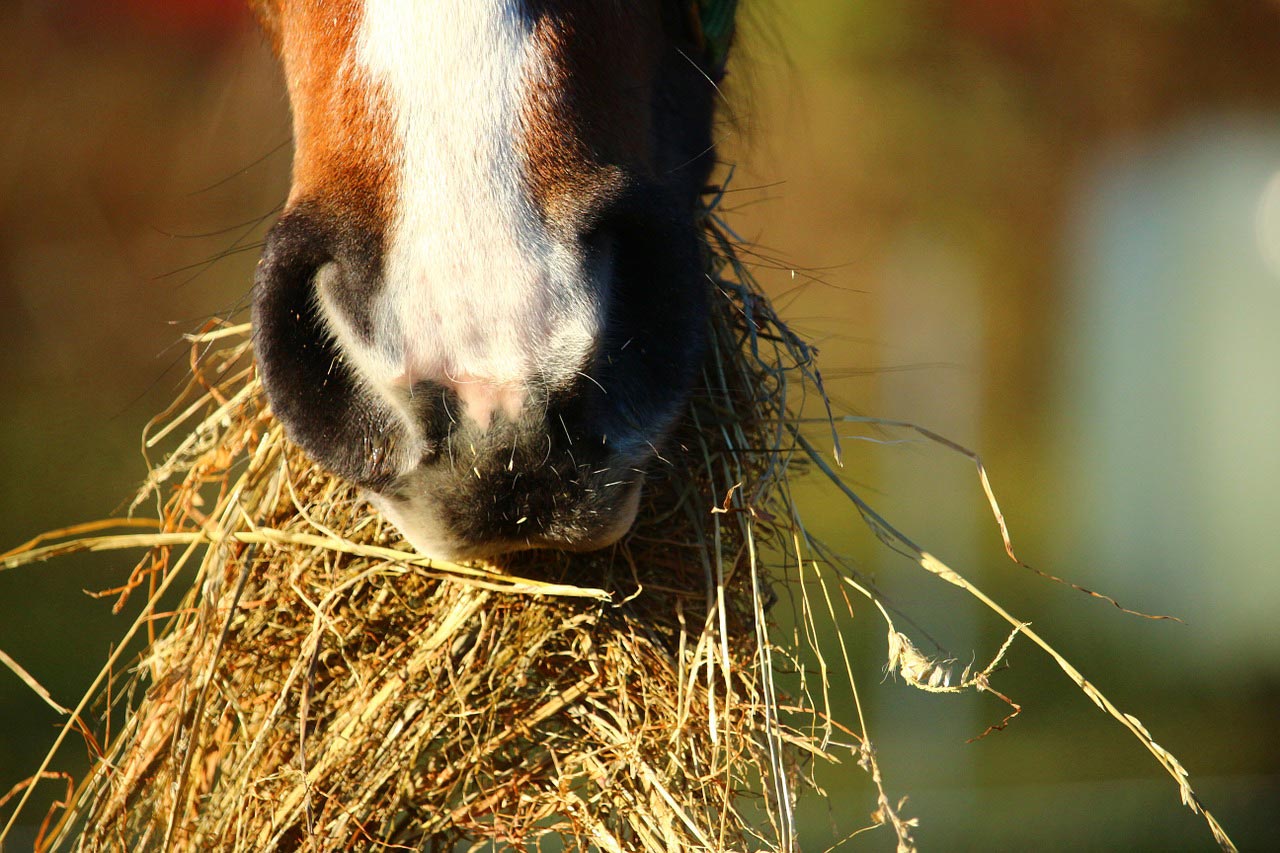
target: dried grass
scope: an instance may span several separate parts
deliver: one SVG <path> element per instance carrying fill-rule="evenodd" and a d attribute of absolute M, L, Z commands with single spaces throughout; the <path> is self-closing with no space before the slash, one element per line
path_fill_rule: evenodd
<path fill-rule="evenodd" d="M 844 483 L 802 430 L 806 393 L 825 403 L 811 350 L 781 323 L 733 254 L 734 236 L 715 215 L 715 198 L 705 219 L 717 299 L 711 357 L 685 425 L 653 478 L 634 532 L 619 546 L 587 556 L 537 552 L 486 566 L 455 565 L 412 553 L 350 487 L 316 469 L 287 441 L 269 412 L 252 364 L 247 326 L 216 328 L 192 337 L 192 381 L 180 399 L 148 428 L 144 455 L 166 446 L 135 506 L 155 505 L 156 520 L 134 519 L 107 534 L 100 523 L 59 531 L 0 556 L 0 570 L 80 550 L 147 548 L 149 553 L 114 595 L 147 600 L 37 771 L 0 803 L 16 798 L 1 844 L 40 780 L 66 778 L 49 767 L 70 733 L 79 732 L 99 758 L 89 776 L 47 818 L 36 847 L 42 850 L 443 850 L 492 844 L 613 851 L 797 850 L 793 807 L 810 763 L 849 754 L 868 772 L 878 794 L 870 826 L 893 831 L 899 851 L 914 850 L 914 822 L 886 792 L 843 636 L 835 633 L 858 724 L 846 729 L 820 635 L 852 609 L 850 591 L 874 601 L 889 629 L 889 669 L 910 685 L 933 692 L 988 691 L 1008 702 L 1016 716 L 1018 706 L 991 687 L 992 671 L 1019 635 L 1040 645 L 1090 698 L 1134 733 L 1177 781 L 1186 804 L 1203 814 L 1224 849 L 1232 843 L 1195 797 L 1182 766 L 1152 740 L 1137 720 L 1115 708 L 1036 633 L 894 528 Z M 798 463 L 830 476 L 877 535 L 931 573 L 979 598 L 1010 623 L 1012 631 L 987 668 L 960 672 L 920 652 L 865 583 L 803 528 L 785 477 Z M 768 619 L 772 586 L 784 583 L 799 592 L 797 641 L 776 646 Z M 775 672 L 807 656 L 797 696 L 782 697 L 774 685 Z M 912 425 L 882 424 L 915 430 L 973 457 L 1011 558 L 1016 560 L 982 464 L 972 454 Z M 145 652 L 122 669 L 132 642 L 145 635 Z M 124 727 L 99 731 L 121 705 Z M 21 673 L 50 704 L 64 711 L 29 674 Z"/>

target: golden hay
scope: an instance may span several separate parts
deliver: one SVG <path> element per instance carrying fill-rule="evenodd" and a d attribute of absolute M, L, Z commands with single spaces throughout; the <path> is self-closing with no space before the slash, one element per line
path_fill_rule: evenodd
<path fill-rule="evenodd" d="M 747 286 L 719 278 L 713 350 L 690 416 L 651 479 L 637 525 L 622 545 L 593 554 L 531 553 L 480 568 L 441 563 L 411 553 L 350 486 L 315 468 L 284 437 L 255 376 L 247 326 L 193 336 L 192 383 L 146 439 L 148 448 L 190 429 L 153 473 L 139 501 L 156 501 L 162 540 L 132 576 L 129 588 L 150 585 L 149 612 L 171 583 L 188 588 L 127 682 L 109 688 L 134 703 L 55 832 L 49 849 L 132 850 L 452 849 L 461 841 L 492 841 L 521 845 L 555 836 L 572 848 L 669 851 L 793 847 L 791 808 L 799 754 L 824 754 L 808 736 L 780 723 L 762 648 L 768 578 L 760 577 L 753 539 L 776 535 L 771 519 L 791 517 L 775 504 L 787 372 L 808 355 Z"/>
<path fill-rule="evenodd" d="M 913 687 L 936 693 L 989 691 L 1013 708 L 1001 729 L 1020 709 L 990 684 L 994 668 L 1018 636 L 1037 644 L 1090 699 L 1132 733 L 1176 781 L 1185 805 L 1202 814 L 1223 849 L 1235 846 L 1196 796 L 1181 764 L 1039 635 L 947 565 L 906 538 L 844 483 L 802 432 L 805 389 L 826 403 L 810 349 L 781 323 L 733 254 L 733 236 L 716 216 L 717 197 L 704 218 L 715 299 L 713 345 L 689 414 L 651 479 L 635 530 L 619 545 L 591 555 L 534 552 L 482 567 L 443 563 L 411 552 L 350 486 L 316 469 L 284 438 L 256 379 L 247 326 L 216 328 L 192 337 L 192 380 L 184 395 L 150 427 L 143 452 L 170 443 L 134 507 L 154 501 L 158 519 L 84 525 L 41 537 L 0 556 L 0 571 L 73 551 L 146 547 L 151 551 L 118 592 L 121 601 L 146 589 L 146 604 L 77 708 L 64 709 L 10 658 L 0 659 L 68 720 L 41 767 L 0 801 L 18 800 L 0 834 L 2 845 L 39 781 L 68 778 L 50 765 L 71 731 L 80 732 L 97 760 L 87 779 L 46 817 L 36 849 L 99 851 L 446 850 L 503 846 L 636 851 L 798 850 L 792 807 L 811 764 L 850 750 L 877 790 L 871 823 L 893 831 L 899 852 L 914 850 L 913 826 L 886 794 L 833 603 L 851 591 L 872 600 L 888 627 L 888 670 Z M 843 492 L 875 534 L 924 570 L 981 600 L 1013 629 L 988 666 L 955 674 L 951 662 L 922 655 L 868 586 L 801 526 L 786 481 L 788 465 L 811 464 Z M 835 627 L 859 730 L 846 730 L 835 721 L 818 622 Z M 772 646 L 768 610 L 775 582 L 798 590 L 798 648 Z M 841 419 L 912 431 L 972 458 L 1011 559 L 1017 561 L 985 471 L 976 456 L 926 429 L 902 422 Z M 774 689 L 775 657 L 796 669 L 799 695 L 785 699 Z M 118 669 L 145 630 L 146 649 L 127 672 Z M 761 552 L 785 555 L 788 568 L 772 577 Z"/>

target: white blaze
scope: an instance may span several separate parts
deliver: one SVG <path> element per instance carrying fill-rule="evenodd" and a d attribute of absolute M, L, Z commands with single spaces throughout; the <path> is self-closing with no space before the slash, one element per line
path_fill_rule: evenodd
<path fill-rule="evenodd" d="M 366 380 L 390 395 L 423 379 L 455 387 L 472 418 L 485 425 L 493 411 L 519 408 L 527 380 L 537 375 L 561 383 L 579 369 L 600 325 L 600 307 L 583 283 L 583 263 L 576 250 L 556 243 L 541 220 L 528 191 L 521 155 L 520 115 L 529 81 L 542 77 L 542 62 L 515 0 L 366 0 L 355 60 L 388 100 L 394 123 L 395 208 L 387 225 L 384 284 L 371 311 L 375 344 L 361 344 L 339 318 L 331 320 L 336 334 Z"/>

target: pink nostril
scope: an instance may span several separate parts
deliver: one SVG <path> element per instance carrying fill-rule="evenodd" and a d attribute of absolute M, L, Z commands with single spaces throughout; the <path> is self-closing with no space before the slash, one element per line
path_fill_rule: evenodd
<path fill-rule="evenodd" d="M 526 399 L 525 383 L 512 379 L 497 379 L 464 371 L 454 372 L 440 365 L 426 365 L 406 360 L 405 370 L 390 381 L 391 387 L 412 394 L 414 388 L 421 382 L 431 383 L 455 392 L 460 411 L 450 411 L 451 417 L 463 417 L 472 420 L 483 430 L 487 430 L 497 412 L 512 420 L 518 417 Z"/>
<path fill-rule="evenodd" d="M 475 422 L 482 429 L 487 429 L 495 413 L 501 413 L 513 421 L 518 416 L 525 400 L 525 392 L 518 383 L 494 381 L 464 374 L 450 379 L 443 384 L 455 391 L 464 415 Z"/>

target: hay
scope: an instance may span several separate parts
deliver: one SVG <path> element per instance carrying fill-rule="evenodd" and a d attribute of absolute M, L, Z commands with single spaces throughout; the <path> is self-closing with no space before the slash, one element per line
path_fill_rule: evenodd
<path fill-rule="evenodd" d="M 787 373 L 806 366 L 808 353 L 750 287 L 727 277 L 718 261 L 712 352 L 688 419 L 657 467 L 633 532 L 617 547 L 584 556 L 539 551 L 485 566 L 454 565 L 415 555 L 351 487 L 310 464 L 273 419 L 255 372 L 247 326 L 217 328 L 192 337 L 192 379 L 184 395 L 148 429 L 146 449 L 177 442 L 153 469 L 138 502 L 157 505 L 160 533 L 82 538 L 76 548 L 155 545 L 118 594 L 149 594 L 140 624 L 150 629 L 167 588 L 187 588 L 137 664 L 98 698 L 129 703 L 127 722 L 101 746 L 101 758 L 58 824 L 49 849 L 132 850 L 452 849 L 461 842 L 525 844 L 557 838 L 567 847 L 622 851 L 789 849 L 795 845 L 791 811 L 800 757 L 825 754 L 810 737 L 778 720 L 763 622 L 770 579 L 761 576 L 754 543 L 780 534 L 791 514 L 776 502 Z"/>
<path fill-rule="evenodd" d="M 991 685 L 994 671 L 1018 636 L 1037 644 L 1092 701 L 1129 730 L 1176 781 L 1184 804 L 1203 816 L 1224 850 L 1235 846 L 1195 795 L 1186 772 L 1136 718 L 1119 710 L 1040 635 L 894 527 L 842 481 L 803 431 L 807 392 L 826 405 L 811 350 L 782 324 L 732 252 L 736 238 L 715 215 L 719 197 L 711 199 L 705 222 L 715 303 L 712 352 L 685 422 L 651 478 L 635 529 L 619 546 L 586 556 L 537 551 L 491 565 L 455 565 L 412 553 L 351 487 L 317 470 L 283 436 L 257 383 L 247 326 L 217 327 L 191 337 L 193 378 L 181 398 L 148 428 L 143 455 L 167 445 L 134 507 L 153 502 L 158 518 L 87 524 L 43 536 L 0 556 L 0 571 L 74 551 L 148 547 L 149 553 L 119 590 L 117 607 L 145 592 L 146 601 L 83 699 L 68 712 L 12 660 L 6 663 L 68 720 L 41 767 L 0 801 L 19 800 L 0 834 L 2 844 L 39 781 L 71 781 L 50 764 L 71 732 L 79 732 L 97 761 L 88 776 L 44 819 L 38 850 L 448 850 L 497 846 L 638 851 L 798 850 L 793 807 L 811 764 L 851 754 L 877 791 L 869 826 L 891 830 L 899 851 L 914 851 L 914 820 L 888 795 L 864 715 L 838 611 L 854 614 L 848 592 L 871 599 L 888 628 L 888 672 L 929 693 L 989 692 L 1013 710 L 979 737 L 1005 727 L 1021 708 Z M 866 580 L 804 529 L 785 478 L 799 462 L 830 478 L 877 536 L 929 573 L 977 598 L 1011 626 L 987 667 L 963 669 L 919 651 Z M 840 420 L 910 430 L 972 458 L 1010 558 L 1019 564 L 986 473 L 977 456 L 914 424 L 829 416 L 823 428 Z M 773 644 L 768 605 L 781 585 L 798 592 L 797 633 L 784 647 Z M 821 636 L 835 628 L 857 731 L 839 725 L 850 709 L 833 696 Z M 798 676 L 797 696 L 780 696 L 773 675 L 786 666 Z M 145 649 L 128 669 L 118 669 L 145 633 Z"/>

